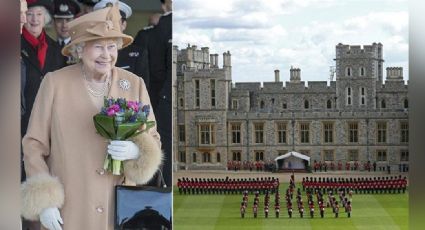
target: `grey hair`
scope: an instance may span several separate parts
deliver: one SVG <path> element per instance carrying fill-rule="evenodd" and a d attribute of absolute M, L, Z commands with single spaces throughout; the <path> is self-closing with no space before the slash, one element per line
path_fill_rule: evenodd
<path fill-rule="evenodd" d="M 81 61 L 81 58 L 83 50 L 86 44 L 85 42 L 81 42 L 76 44 L 75 44 L 69 47 L 68 50 L 71 55 L 77 62 Z M 117 48 L 120 49 L 122 48 L 123 44 L 123 39 L 121 38 L 116 38 L 112 40 L 115 40 L 117 44 Z"/>
<path fill-rule="evenodd" d="M 50 24 L 52 21 L 52 17 L 49 12 L 45 7 L 43 7 L 44 11 L 45 22 L 45 26 Z"/>

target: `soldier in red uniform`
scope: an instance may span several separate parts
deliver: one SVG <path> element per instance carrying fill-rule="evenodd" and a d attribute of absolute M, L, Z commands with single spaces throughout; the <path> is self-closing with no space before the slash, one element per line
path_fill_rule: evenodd
<path fill-rule="evenodd" d="M 287 207 L 289 218 L 292 218 L 292 211 L 293 213 L 292 206 L 292 202 L 289 200 L 288 199 L 287 206 Z"/>
<path fill-rule="evenodd" d="M 348 201 L 345 208 L 347 213 L 347 217 L 350 218 L 351 216 L 351 212 L 352 206 L 351 205 L 351 201 Z"/>
<path fill-rule="evenodd" d="M 309 206 L 310 214 L 311 218 L 314 218 L 314 202 L 313 201 L 309 201 Z"/>
<path fill-rule="evenodd" d="M 265 218 L 268 218 L 269 208 L 268 202 L 264 207 Z"/>
<path fill-rule="evenodd" d="M 325 207 L 322 201 L 320 201 L 319 204 L 320 214 L 321 218 L 324 218 L 324 215 Z"/>
<path fill-rule="evenodd" d="M 246 209 L 244 201 L 243 203 L 242 201 L 240 209 L 241 217 L 242 218 L 244 218 Z"/>
<path fill-rule="evenodd" d="M 340 170 L 341 172 L 342 168 L 342 162 L 340 161 L 338 161 L 338 170 Z"/>
<path fill-rule="evenodd" d="M 302 201 L 300 201 L 298 207 L 301 219 L 302 218 L 303 218 L 304 211 L 304 207 Z"/>
<path fill-rule="evenodd" d="M 339 210 L 339 206 L 337 201 L 336 200 L 334 206 L 335 218 L 338 218 Z"/>
<path fill-rule="evenodd" d="M 280 204 L 281 203 L 277 202 L 275 204 L 275 212 L 276 218 L 279 218 L 280 208 Z"/>
<path fill-rule="evenodd" d="M 253 208 L 254 218 L 257 218 L 258 208 L 258 204 L 256 203 L 255 202 Z"/>

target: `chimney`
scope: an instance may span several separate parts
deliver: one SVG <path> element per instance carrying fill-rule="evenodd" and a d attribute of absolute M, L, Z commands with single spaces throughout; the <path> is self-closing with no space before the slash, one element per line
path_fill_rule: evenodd
<path fill-rule="evenodd" d="M 299 68 L 295 68 L 291 67 L 290 72 L 290 82 L 299 82 L 301 81 L 301 77 L 300 74 L 301 70 Z"/>
<path fill-rule="evenodd" d="M 218 68 L 218 54 L 214 54 L 214 67 Z"/>
<path fill-rule="evenodd" d="M 210 54 L 210 67 L 213 68 L 215 67 L 215 58 L 214 54 Z"/>
<path fill-rule="evenodd" d="M 277 68 L 275 71 L 274 69 L 275 77 L 275 82 L 279 82 L 280 80 L 280 72 Z"/>

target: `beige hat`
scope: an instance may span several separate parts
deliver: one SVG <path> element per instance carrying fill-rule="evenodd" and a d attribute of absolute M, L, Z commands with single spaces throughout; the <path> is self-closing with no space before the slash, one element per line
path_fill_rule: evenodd
<path fill-rule="evenodd" d="M 106 8 L 91 12 L 87 14 L 81 16 L 69 22 L 70 31 L 71 37 L 71 42 L 65 46 L 62 50 L 62 54 L 66 56 L 70 55 L 69 49 L 74 45 L 83 42 L 95 40 L 99 39 L 112 38 L 123 38 L 123 48 L 131 44 L 134 39 L 130 36 L 122 33 L 120 27 L 120 22 L 121 16 L 117 4 L 114 5 Z"/>

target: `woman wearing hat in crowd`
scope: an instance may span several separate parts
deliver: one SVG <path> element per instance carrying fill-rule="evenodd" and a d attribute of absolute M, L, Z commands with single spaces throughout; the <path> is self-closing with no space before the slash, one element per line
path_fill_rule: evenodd
<path fill-rule="evenodd" d="M 21 79 L 22 83 L 21 90 L 22 97 L 21 108 L 21 136 L 25 135 L 32 107 L 41 82 L 45 74 L 56 70 L 63 67 L 64 64 L 60 49 L 56 42 L 47 35 L 44 29 L 45 26 L 50 23 L 51 19 L 50 11 L 52 10 L 52 3 L 48 0 L 26 0 L 28 9 L 26 13 L 26 21 L 23 26 L 21 37 L 21 60 L 25 68 Z"/>
<path fill-rule="evenodd" d="M 129 45 L 133 39 L 119 30 L 120 15 L 116 5 L 81 16 L 70 22 L 71 43 L 64 47 L 62 51 L 64 55 L 71 54 L 82 61 L 78 63 L 47 74 L 42 83 L 33 108 L 27 134 L 23 140 L 24 157 L 27 180 L 22 186 L 22 216 L 28 219 L 39 220 L 47 229 L 64 229 L 73 230 L 77 229 L 104 230 L 113 229 L 114 213 L 114 186 L 123 182 L 123 177 L 137 184 L 145 184 L 152 178 L 161 162 L 162 157 L 159 135 L 154 127 L 129 141 L 114 141 L 109 143 L 96 132 L 92 118 L 96 114 L 100 112 L 104 97 L 123 98 L 140 101 L 145 105 L 150 105 L 150 100 L 143 80 L 128 71 L 115 67 L 118 49 Z M 124 176 L 114 176 L 102 169 L 106 151 L 115 159 L 124 160 Z M 156 121 L 152 109 L 147 120 Z"/>

